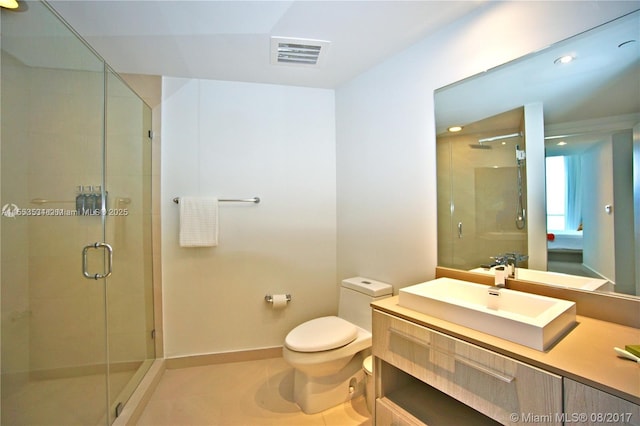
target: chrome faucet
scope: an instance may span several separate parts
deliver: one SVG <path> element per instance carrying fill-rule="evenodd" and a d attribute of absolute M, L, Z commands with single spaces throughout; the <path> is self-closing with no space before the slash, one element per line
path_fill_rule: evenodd
<path fill-rule="evenodd" d="M 515 273 L 518 263 L 528 259 L 530 257 L 527 255 L 521 254 L 513 252 L 515 253 L 506 253 L 504 254 L 507 263 L 506 268 L 508 278 L 515 278 Z"/>
<path fill-rule="evenodd" d="M 496 270 L 495 285 L 488 287 L 487 309 L 498 310 L 500 305 L 500 289 L 506 288 L 506 284 L 504 274 L 504 266 L 496 266 Z"/>
<path fill-rule="evenodd" d="M 497 267 L 501 266 L 506 267 L 507 265 L 508 260 L 506 255 L 502 254 L 501 255 L 493 256 L 490 258 L 495 262 L 490 266 L 493 267 Z"/>
<path fill-rule="evenodd" d="M 515 271 L 518 265 L 518 263 L 528 259 L 529 256 L 517 253 L 507 253 L 501 254 L 497 256 L 492 257 L 494 260 L 497 266 L 504 266 L 505 270 L 506 277 L 511 278 L 515 278 Z"/>

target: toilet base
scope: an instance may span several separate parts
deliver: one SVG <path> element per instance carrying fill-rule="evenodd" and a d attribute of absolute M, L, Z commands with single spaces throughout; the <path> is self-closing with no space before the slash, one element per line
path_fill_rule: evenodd
<path fill-rule="evenodd" d="M 368 410 L 370 414 L 373 414 L 373 408 L 375 397 L 374 381 L 372 374 L 372 356 L 368 356 L 363 363 L 363 370 L 365 374 L 365 399 Z"/>
<path fill-rule="evenodd" d="M 294 379 L 294 400 L 305 414 L 313 414 L 326 410 L 363 394 L 365 385 L 364 376 L 362 369 L 362 362 L 363 358 L 362 353 L 357 353 L 352 359 L 349 364 L 337 373 L 332 375 L 320 377 L 312 377 L 296 369 Z"/>

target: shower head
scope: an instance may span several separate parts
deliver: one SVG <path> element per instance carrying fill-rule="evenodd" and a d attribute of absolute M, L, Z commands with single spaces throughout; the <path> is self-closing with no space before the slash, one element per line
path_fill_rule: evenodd
<path fill-rule="evenodd" d="M 522 133 L 520 132 L 516 132 L 518 133 L 507 134 L 505 135 L 501 135 L 479 139 L 478 140 L 478 144 L 482 144 L 486 142 L 491 142 L 499 140 L 508 139 L 516 137 L 521 137 Z"/>

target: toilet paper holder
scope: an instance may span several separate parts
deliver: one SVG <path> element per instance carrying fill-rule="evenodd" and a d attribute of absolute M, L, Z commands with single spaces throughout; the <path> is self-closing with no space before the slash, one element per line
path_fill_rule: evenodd
<path fill-rule="evenodd" d="M 273 303 L 273 295 L 269 294 L 266 294 L 264 298 L 266 302 L 271 303 Z M 285 297 L 286 297 L 286 301 L 289 302 L 293 299 L 292 298 L 290 294 L 286 294 Z"/>

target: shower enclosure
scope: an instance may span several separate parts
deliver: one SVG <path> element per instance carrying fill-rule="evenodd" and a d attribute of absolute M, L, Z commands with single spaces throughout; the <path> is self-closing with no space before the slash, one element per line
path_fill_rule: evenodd
<path fill-rule="evenodd" d="M 492 263 L 490 257 L 505 253 L 528 254 L 528 242 L 526 204 L 527 195 L 526 180 L 526 162 L 524 156 L 525 142 L 521 128 L 523 121 L 523 110 L 519 108 L 467 125 L 461 134 L 438 135 L 436 145 L 437 167 L 438 221 L 438 265 L 468 270 Z"/>
<path fill-rule="evenodd" d="M 2 10 L 1 33 L 1 165 L 0 192 L 2 215 L 0 224 L 1 254 L 1 419 L 2 425 L 53 424 L 77 425 L 112 424 L 154 359 L 151 227 L 151 110 L 106 63 L 68 27 L 47 4 L 29 0 L 17 11 Z"/>

